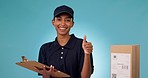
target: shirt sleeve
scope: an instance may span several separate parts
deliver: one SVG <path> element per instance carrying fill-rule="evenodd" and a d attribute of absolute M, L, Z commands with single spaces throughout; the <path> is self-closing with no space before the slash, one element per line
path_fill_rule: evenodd
<path fill-rule="evenodd" d="M 46 57 L 46 50 L 45 52 L 46 46 L 44 45 L 46 44 L 42 45 L 39 51 L 38 59 L 38 63 L 39 62 L 46 65 L 47 62 Z M 41 75 L 39 72 L 38 75 Z"/>
<path fill-rule="evenodd" d="M 79 59 L 79 72 L 81 73 L 83 67 L 84 59 L 84 53 L 82 47 L 80 53 L 79 57 L 80 61 Z"/>
<path fill-rule="evenodd" d="M 91 60 L 91 66 L 92 70 L 91 75 L 94 71 L 94 67 L 93 62 L 93 57 L 92 53 L 90 54 Z"/>
<path fill-rule="evenodd" d="M 46 53 L 45 49 L 46 49 L 45 45 L 42 45 L 39 51 L 38 62 L 43 63 L 41 64 L 46 64 L 47 63 L 46 58 Z"/>

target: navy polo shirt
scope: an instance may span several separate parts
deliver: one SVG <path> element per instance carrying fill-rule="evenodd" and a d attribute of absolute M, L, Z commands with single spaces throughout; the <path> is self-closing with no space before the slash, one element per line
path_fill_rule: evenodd
<path fill-rule="evenodd" d="M 38 60 L 39 62 L 49 66 L 52 65 L 57 69 L 70 75 L 71 77 L 72 78 L 81 78 L 81 73 L 83 65 L 84 59 L 84 52 L 82 46 L 83 39 L 80 39 L 74 36 L 74 34 L 72 34 L 71 37 L 65 46 L 60 46 L 60 44 L 58 42 L 56 37 L 55 41 L 47 43 L 42 45 L 40 49 L 39 56 Z M 90 54 L 91 60 L 92 74 L 94 69 L 93 65 L 93 61 L 92 54 Z"/>

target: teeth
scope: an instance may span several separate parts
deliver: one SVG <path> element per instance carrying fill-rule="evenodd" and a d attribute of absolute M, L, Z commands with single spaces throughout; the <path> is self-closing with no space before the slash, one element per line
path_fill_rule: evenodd
<path fill-rule="evenodd" d="M 60 28 L 58 29 L 64 30 L 67 28 Z"/>

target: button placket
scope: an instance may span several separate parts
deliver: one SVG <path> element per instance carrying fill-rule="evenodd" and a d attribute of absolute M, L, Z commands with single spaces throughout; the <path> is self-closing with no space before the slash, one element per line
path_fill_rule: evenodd
<path fill-rule="evenodd" d="M 63 57 L 64 51 L 63 53 L 64 48 L 62 46 L 61 50 L 62 48 L 61 52 L 61 56 L 60 58 L 62 61 Z"/>
<path fill-rule="evenodd" d="M 65 53 L 61 52 L 62 55 Z"/>
<path fill-rule="evenodd" d="M 61 58 L 62 59 L 63 59 L 62 55 Z"/>

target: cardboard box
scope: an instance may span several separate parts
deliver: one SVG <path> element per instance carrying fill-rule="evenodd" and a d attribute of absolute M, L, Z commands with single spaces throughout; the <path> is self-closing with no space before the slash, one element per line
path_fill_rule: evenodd
<path fill-rule="evenodd" d="M 140 46 L 138 45 L 112 45 L 111 48 L 111 78 L 140 78 Z"/>

